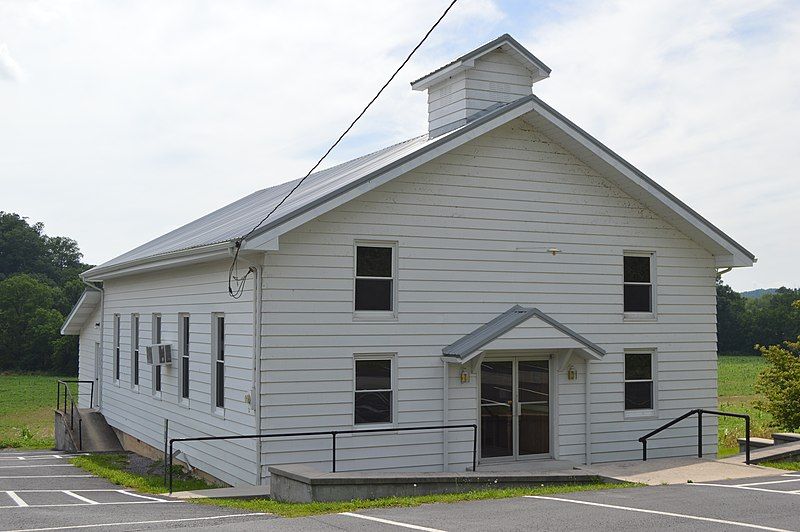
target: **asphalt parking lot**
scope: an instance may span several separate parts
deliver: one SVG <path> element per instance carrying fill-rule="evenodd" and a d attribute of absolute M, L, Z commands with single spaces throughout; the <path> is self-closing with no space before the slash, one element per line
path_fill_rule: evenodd
<path fill-rule="evenodd" d="M 69 530 L 164 530 L 189 527 L 208 530 L 274 530 L 307 531 L 350 530 L 389 531 L 408 530 L 460 532 L 476 530 L 566 530 L 587 531 L 610 530 L 737 530 L 741 529 L 800 532 L 800 473 L 776 472 L 775 476 L 743 480 L 647 487 L 447 504 L 434 504 L 408 508 L 392 508 L 291 519 L 212 506 L 201 506 L 120 488 L 70 465 L 67 456 L 48 452 L 0 453 L 0 531 Z"/>

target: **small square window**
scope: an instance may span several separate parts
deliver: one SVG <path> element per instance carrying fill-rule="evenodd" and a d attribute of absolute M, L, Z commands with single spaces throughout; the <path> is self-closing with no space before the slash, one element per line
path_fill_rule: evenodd
<path fill-rule="evenodd" d="M 377 311 L 392 312 L 394 308 L 394 248 L 389 246 L 356 245 L 355 294 L 354 311 Z"/>
<path fill-rule="evenodd" d="M 392 359 L 370 359 L 355 359 L 355 391 L 354 420 L 356 424 L 391 423 L 393 418 L 393 392 Z"/>
<path fill-rule="evenodd" d="M 624 290 L 624 312 L 637 313 L 653 313 L 653 307 L 652 257 L 648 255 L 626 255 L 624 258 Z"/>
<path fill-rule="evenodd" d="M 654 406 L 653 356 L 652 353 L 626 353 L 624 361 L 625 399 L 625 410 L 652 410 Z"/>

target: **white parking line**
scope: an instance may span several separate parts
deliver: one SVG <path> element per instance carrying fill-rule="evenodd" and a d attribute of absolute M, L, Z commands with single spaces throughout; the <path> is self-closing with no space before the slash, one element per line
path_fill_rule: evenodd
<path fill-rule="evenodd" d="M 442 530 L 406 523 L 404 523 L 361 514 L 346 512 L 338 514 L 340 515 L 352 517 L 396 526 L 415 530 L 419 530 L 429 532 L 446 532 Z"/>
<path fill-rule="evenodd" d="M 675 517 L 699 521 L 710 522 L 727 525 L 776 532 L 793 532 L 789 530 L 736 521 L 732 521 L 706 517 L 653 510 L 598 503 L 586 501 L 554 497 L 529 495 L 523 497 L 535 499 L 556 501 L 569 503 L 614 509 L 626 511 Z"/>
<path fill-rule="evenodd" d="M 126 495 L 139 498 L 151 500 L 156 501 L 162 501 L 165 499 L 154 498 L 156 497 L 151 497 L 135 493 L 124 490 L 114 490 L 117 492 Z"/>
<path fill-rule="evenodd" d="M 22 479 L 45 478 L 91 478 L 94 476 L 89 474 L 83 475 L 28 475 L 6 476 L 0 476 L 0 479 Z"/>
<path fill-rule="evenodd" d="M 800 482 L 800 477 L 795 479 L 781 480 L 775 481 L 771 481 L 759 482 L 751 483 L 739 484 L 736 486 L 742 487 L 757 486 L 777 484 L 796 482 Z"/>
<path fill-rule="evenodd" d="M 45 464 L 41 465 L 26 465 L 4 466 L 0 466 L 0 469 L 25 468 L 31 468 L 54 467 L 76 467 L 71 464 Z"/>
<path fill-rule="evenodd" d="M 99 502 L 93 500 L 82 496 L 68 490 L 62 490 L 63 493 L 67 495 L 75 498 L 89 504 L 96 505 L 94 504 L 99 504 Z"/>
<path fill-rule="evenodd" d="M 212 516 L 189 518 L 185 518 L 158 520 L 126 522 L 116 522 L 97 524 L 74 525 L 68 526 L 10 530 L 6 532 L 38 532 L 60 530 L 65 530 L 121 526 L 126 526 L 150 524 L 170 523 L 225 519 L 268 515 L 263 513 L 248 513 L 246 514 L 233 514 Z"/>
<path fill-rule="evenodd" d="M 63 460 L 65 457 L 61 455 L 36 455 L 32 456 L 26 456 L 4 457 L 0 456 L 0 461 L 17 461 L 21 460 L 25 461 L 46 460 L 50 460 L 59 459 Z M 78 454 L 71 455 L 66 458 L 71 458 L 77 456 L 88 456 L 88 453 L 76 453 Z"/>
<path fill-rule="evenodd" d="M 28 505 L 25 501 L 18 496 L 14 491 L 6 491 L 6 494 L 15 502 L 18 507 L 27 507 Z"/>
<path fill-rule="evenodd" d="M 709 483 L 692 483 L 692 485 L 701 486 L 716 487 L 732 489 L 746 490 L 763 492 L 785 494 L 795 495 L 798 492 L 777 490 L 756 487 L 736 485 L 715 484 Z"/>
<path fill-rule="evenodd" d="M 141 501 L 108 502 L 80 503 L 76 503 L 72 504 L 68 503 L 60 504 L 47 504 L 28 506 L 25 508 L 39 508 L 62 507 L 96 506 L 105 505 L 111 505 L 156 504 L 160 503 L 167 504 L 173 504 L 186 503 L 182 500 L 162 500 L 146 501 Z M 0 509 L 20 508 L 20 506 L 0 506 Z"/>

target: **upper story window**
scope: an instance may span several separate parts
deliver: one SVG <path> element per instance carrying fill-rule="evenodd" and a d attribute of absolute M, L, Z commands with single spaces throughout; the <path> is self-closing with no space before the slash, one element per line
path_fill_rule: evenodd
<path fill-rule="evenodd" d="M 162 325 L 162 316 L 159 314 L 153 314 L 152 321 L 152 343 L 157 344 L 161 343 Z M 161 394 L 162 384 L 162 375 L 161 366 L 153 364 L 152 385 L 152 390 L 154 394 L 159 395 Z"/>
<path fill-rule="evenodd" d="M 140 345 L 139 337 L 140 333 L 139 320 L 139 314 L 131 314 L 131 373 L 132 385 L 137 388 L 139 384 L 139 367 Z"/>
<path fill-rule="evenodd" d="M 356 247 L 354 308 L 356 312 L 369 312 L 394 313 L 396 309 L 395 295 L 396 289 L 396 266 L 396 246 L 391 244 L 369 243 L 358 243 Z"/>
<path fill-rule="evenodd" d="M 224 409 L 225 403 L 225 320 L 224 315 L 215 315 L 212 321 L 213 325 L 212 337 L 213 345 L 212 378 L 212 394 L 214 401 L 214 406 L 219 410 Z"/>
<path fill-rule="evenodd" d="M 113 354 L 114 358 L 113 361 L 114 379 L 117 383 L 120 378 L 120 339 L 121 319 L 119 314 L 113 314 Z"/>
<path fill-rule="evenodd" d="M 626 253 L 623 260 L 624 264 L 623 270 L 624 278 L 624 312 L 636 314 L 653 315 L 655 311 L 654 300 L 654 277 L 653 254 L 644 254 Z"/>
<path fill-rule="evenodd" d="M 653 353 L 647 352 L 625 353 L 624 364 L 625 396 L 625 411 L 652 411 L 654 407 L 654 358 Z"/>
<path fill-rule="evenodd" d="M 386 423 L 392 423 L 393 419 L 393 357 L 360 357 L 355 359 L 355 379 L 354 420 L 355 424 Z"/>
<path fill-rule="evenodd" d="M 189 357 L 190 335 L 189 327 L 190 323 L 190 316 L 187 314 L 180 314 L 179 319 L 180 355 L 181 366 L 180 364 L 180 394 L 181 399 L 185 400 L 189 398 Z"/>

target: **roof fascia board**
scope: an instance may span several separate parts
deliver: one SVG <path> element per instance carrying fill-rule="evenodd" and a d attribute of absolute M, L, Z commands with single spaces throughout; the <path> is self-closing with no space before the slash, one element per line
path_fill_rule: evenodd
<path fill-rule="evenodd" d="M 269 241 L 353 199 L 450 151 L 479 136 L 523 115 L 532 109 L 532 96 L 526 96 L 478 119 L 450 133 L 442 135 L 430 144 L 333 192 L 305 206 L 297 211 L 293 211 L 254 232 L 254 236 L 243 244 L 243 249 L 251 249 L 251 242 Z"/>
<path fill-rule="evenodd" d="M 441 69 L 434 74 L 429 75 L 412 84 L 412 90 L 417 91 L 421 91 L 439 83 L 443 79 L 468 69 L 474 67 L 474 59 L 463 61 L 458 61 Z"/>
<path fill-rule="evenodd" d="M 167 254 L 144 258 L 103 268 L 93 268 L 80 275 L 83 281 L 96 282 L 122 276 L 155 271 L 192 264 L 225 257 L 230 255 L 231 242 L 226 241 L 220 243 L 174 252 Z"/>
<path fill-rule="evenodd" d="M 733 258 L 733 263 L 737 266 L 752 266 L 755 261 L 754 255 L 653 180 L 634 167 L 617 154 L 534 95 L 533 100 L 534 111 L 576 142 L 619 174 L 625 177 L 649 195 L 664 205 L 728 252 Z M 719 255 L 718 251 L 714 251 L 714 255 Z"/>

